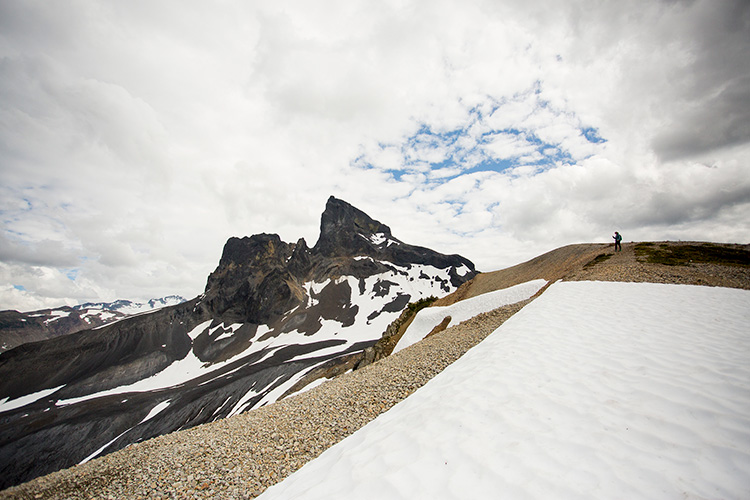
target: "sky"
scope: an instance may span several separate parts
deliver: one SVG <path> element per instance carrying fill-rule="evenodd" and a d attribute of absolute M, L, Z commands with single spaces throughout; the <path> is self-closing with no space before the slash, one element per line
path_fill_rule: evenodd
<path fill-rule="evenodd" d="M 466 256 L 483 272 L 507 267 L 568 243 L 609 242 L 616 229 L 629 241 L 674 239 L 750 243 L 750 4 L 742 1 L 668 1 L 598 2 L 486 1 L 217 1 L 70 1 L 0 0 L 0 309 L 32 310 L 95 300 L 142 300 L 176 293 L 190 299 L 201 294 L 228 237 L 274 232 L 290 243 L 304 237 L 310 247 L 317 241 L 321 214 L 330 195 L 341 198 L 391 227 L 394 236 L 406 242 Z"/>

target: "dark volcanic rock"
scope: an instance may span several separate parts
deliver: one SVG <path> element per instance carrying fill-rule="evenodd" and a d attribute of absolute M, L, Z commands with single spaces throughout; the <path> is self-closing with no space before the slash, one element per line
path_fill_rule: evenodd
<path fill-rule="evenodd" d="M 417 264 L 433 266 L 440 269 L 452 268 L 451 283 L 455 288 L 468 279 L 459 275 L 455 271 L 463 266 L 472 277 L 475 273 L 474 265 L 469 260 L 457 255 L 444 255 L 427 248 L 405 244 L 393 236 L 389 227 L 371 218 L 360 210 L 339 199 L 330 196 L 321 220 L 321 231 L 319 239 L 314 248 L 314 252 L 326 257 L 355 256 L 368 256 L 375 259 L 400 264 Z M 356 266 L 349 270 L 354 275 L 358 275 Z"/>
<path fill-rule="evenodd" d="M 127 300 L 119 300 L 112 302 L 86 303 L 71 307 L 65 306 L 53 309 L 46 309 L 22 313 L 14 310 L 0 311 L 0 353 L 11 349 L 25 343 L 44 340 L 98 327 L 116 321 L 133 314 L 145 312 L 170 305 L 175 305 L 186 301 L 181 297 L 172 295 L 158 299 L 152 299 L 145 303 L 137 303 Z"/>
<path fill-rule="evenodd" d="M 23 395 L 63 385 L 57 394 L 61 398 L 74 397 L 130 383 L 152 375 L 176 359 L 182 359 L 191 348 L 191 341 L 187 334 L 191 325 L 201 318 L 192 312 L 194 301 L 139 316 L 97 329 L 87 330 L 43 341 L 24 344 L 3 354 L 0 358 L 0 398 L 7 397 L 14 399 Z"/>
<path fill-rule="evenodd" d="M 218 268 L 209 276 L 205 296 L 205 305 L 212 314 L 232 320 L 247 321 L 258 324 L 264 323 L 288 310 L 294 301 L 288 282 L 294 280 L 286 265 L 288 260 L 292 257 L 294 246 L 281 241 L 278 235 L 260 234 L 243 238 L 230 238 L 225 245 Z"/>
<path fill-rule="evenodd" d="M 0 355 L 0 489 L 161 434 L 230 416 L 271 402 L 321 376 L 327 376 L 368 363 L 375 357 L 373 347 L 389 324 L 409 302 L 452 291 L 476 274 L 473 264 L 465 258 L 407 244 L 394 237 L 388 227 L 341 200 L 331 197 L 321 218 L 321 234 L 313 249 L 302 238 L 295 243 L 284 243 L 277 234 L 263 234 L 227 240 L 217 269 L 208 278 L 205 293 L 191 301 L 124 319 L 116 323 L 17 347 Z M 8 313 L 0 319 L 9 324 L 21 323 L 20 319 Z"/>
<path fill-rule="evenodd" d="M 378 239 L 384 242 L 390 241 L 402 243 L 392 237 L 390 228 L 383 224 L 370 218 L 367 214 L 343 201 L 330 196 L 327 202 L 326 208 L 321 218 L 320 237 L 314 248 L 315 252 L 325 257 L 337 257 L 363 255 L 372 256 L 378 256 L 382 254 L 382 245 L 377 244 Z"/>
<path fill-rule="evenodd" d="M 85 321 L 81 316 L 81 311 L 65 306 L 54 310 L 48 309 L 23 313 L 12 310 L 0 311 L 0 353 L 28 342 L 35 342 L 61 336 L 96 327 L 106 323 L 98 316 L 90 316 Z M 111 313 L 114 318 L 121 318 L 126 315 L 120 313 Z"/>

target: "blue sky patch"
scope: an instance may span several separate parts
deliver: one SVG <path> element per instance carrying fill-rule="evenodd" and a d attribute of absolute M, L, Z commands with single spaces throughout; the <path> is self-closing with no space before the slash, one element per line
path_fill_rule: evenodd
<path fill-rule="evenodd" d="M 399 182 L 405 176 L 418 172 L 425 173 L 428 168 L 433 174 L 426 173 L 430 183 L 442 183 L 466 174 L 488 171 L 501 173 L 522 166 L 534 166 L 539 172 L 565 164 L 572 164 L 585 158 L 586 144 L 599 144 L 605 142 L 596 128 L 576 126 L 577 119 L 565 111 L 556 109 L 540 97 L 537 89 L 518 96 L 513 99 L 499 101 L 491 100 L 468 110 L 466 118 L 461 126 L 448 130 L 438 129 L 427 124 L 420 124 L 416 132 L 398 142 L 377 144 L 380 151 L 389 154 L 389 163 L 380 163 L 376 154 L 371 163 L 366 152 L 352 163 L 364 168 L 378 168 L 388 172 Z M 527 121 L 526 107 L 530 112 L 544 110 L 546 114 L 543 122 Z M 575 158 L 567 148 L 577 144 Z M 400 167 L 394 167 L 394 152 L 396 161 L 400 156 Z M 558 138 L 550 142 L 545 141 L 541 137 Z"/>
<path fill-rule="evenodd" d="M 602 138 L 599 134 L 597 129 L 589 127 L 581 129 L 582 134 L 590 143 L 603 143 L 607 141 Z"/>

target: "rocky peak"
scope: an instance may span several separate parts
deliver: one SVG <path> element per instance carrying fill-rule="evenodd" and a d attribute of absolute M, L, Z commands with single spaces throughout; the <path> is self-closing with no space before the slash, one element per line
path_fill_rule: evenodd
<path fill-rule="evenodd" d="M 293 246 L 292 256 L 288 263 L 289 268 L 291 273 L 296 276 L 304 277 L 311 266 L 311 251 L 304 238 L 300 238 Z"/>
<path fill-rule="evenodd" d="M 390 227 L 375 220 L 362 211 L 343 201 L 332 196 L 327 201 L 326 208 L 321 218 L 320 237 L 314 248 L 315 252 L 326 257 L 366 255 L 372 255 L 377 248 L 388 241 L 397 241 L 392 237 Z"/>
<path fill-rule="evenodd" d="M 232 237 L 225 244 L 219 266 L 257 264 L 264 261 L 273 260 L 283 261 L 290 256 L 290 249 L 288 244 L 283 242 L 277 234 L 266 234 L 264 233 L 242 238 Z"/>
<path fill-rule="evenodd" d="M 208 277 L 205 296 L 205 304 L 211 314 L 220 315 L 232 320 L 243 321 L 247 320 L 262 324 L 273 316 L 281 314 L 289 305 L 292 297 L 286 282 L 289 278 L 288 262 L 292 256 L 295 245 L 283 242 L 277 234 L 257 234 L 252 236 L 240 238 L 232 237 L 226 242 L 218 268 Z"/>
<path fill-rule="evenodd" d="M 450 285 L 456 287 L 476 274 L 473 264 L 465 258 L 455 255 L 444 255 L 429 249 L 406 244 L 392 236 L 390 228 L 344 201 L 331 196 L 321 217 L 321 232 L 316 244 L 311 250 L 303 238 L 294 243 L 286 243 L 276 234 L 261 234 L 240 238 L 233 237 L 226 242 L 219 265 L 208 279 L 204 304 L 209 314 L 237 321 L 250 321 L 258 324 L 265 323 L 304 302 L 305 293 L 302 284 L 311 281 L 323 282 L 327 279 L 348 275 L 362 279 L 374 274 L 386 272 L 390 263 L 398 266 L 429 265 L 439 269 L 449 269 Z"/>

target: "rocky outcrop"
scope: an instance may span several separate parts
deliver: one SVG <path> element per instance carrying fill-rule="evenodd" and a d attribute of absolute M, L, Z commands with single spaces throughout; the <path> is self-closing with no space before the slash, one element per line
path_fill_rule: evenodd
<path fill-rule="evenodd" d="M 431 296 L 409 304 L 401 313 L 397 319 L 390 323 L 378 341 L 373 347 L 373 362 L 391 355 L 399 341 L 406 331 L 420 310 L 433 304 L 438 298 Z"/>
<path fill-rule="evenodd" d="M 295 279 L 287 264 L 293 255 L 294 246 L 283 242 L 278 235 L 261 234 L 243 238 L 230 238 L 226 244 L 218 267 L 208 278 L 205 295 L 202 305 L 211 315 L 221 317 L 228 321 L 243 321 L 259 324 L 264 324 L 286 312 L 302 298 L 301 294 L 296 298 L 292 290 Z"/>

